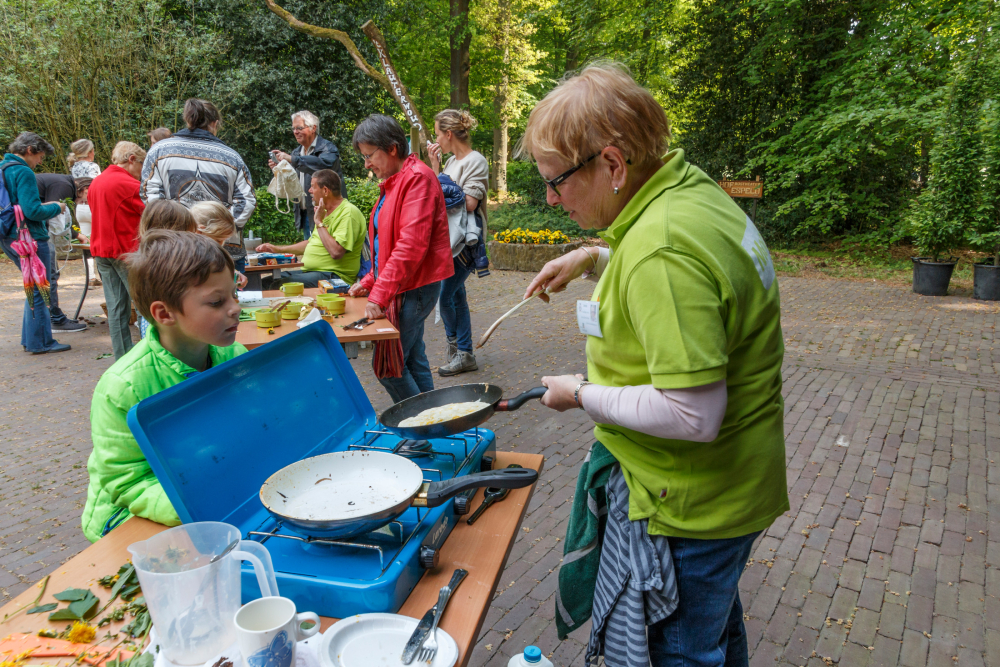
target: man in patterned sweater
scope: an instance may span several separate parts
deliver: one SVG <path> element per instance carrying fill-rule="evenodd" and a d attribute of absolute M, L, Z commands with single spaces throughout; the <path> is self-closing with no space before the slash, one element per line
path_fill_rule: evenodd
<path fill-rule="evenodd" d="M 239 234 L 257 206 L 251 176 L 241 156 L 216 136 L 221 125 L 221 114 L 212 103 L 195 98 L 186 100 L 183 116 L 188 127 L 152 146 L 143 164 L 140 196 L 147 204 L 154 199 L 173 199 L 188 207 L 200 201 L 218 201 L 230 209 L 238 229 L 235 237 L 226 242 L 226 246 L 237 263 L 246 257 L 239 243 Z"/>

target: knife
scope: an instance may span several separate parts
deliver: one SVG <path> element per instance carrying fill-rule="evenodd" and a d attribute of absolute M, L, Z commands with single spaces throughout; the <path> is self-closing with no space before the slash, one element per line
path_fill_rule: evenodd
<path fill-rule="evenodd" d="M 438 611 L 436 602 L 433 607 L 426 612 L 410 637 L 404 649 L 401 660 L 404 665 L 408 665 L 412 663 L 417 653 L 429 634 L 435 616 Z M 452 594 L 464 578 L 468 575 L 468 571 L 461 569 L 456 569 L 448 585 Z M 446 605 L 448 600 L 444 600 Z"/>

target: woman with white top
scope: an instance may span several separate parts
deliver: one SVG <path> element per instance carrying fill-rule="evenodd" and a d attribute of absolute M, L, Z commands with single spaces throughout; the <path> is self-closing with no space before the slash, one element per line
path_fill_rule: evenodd
<path fill-rule="evenodd" d="M 73 142 L 70 146 L 71 151 L 67 157 L 67 162 L 69 166 L 71 175 L 75 178 L 82 178 L 86 177 L 93 178 L 101 174 L 101 168 L 94 162 L 95 156 L 95 147 L 92 141 L 84 138 Z"/>
<path fill-rule="evenodd" d="M 485 202 L 488 188 L 489 167 L 486 158 L 471 147 L 469 134 L 479 124 L 467 111 L 446 109 L 436 115 L 434 124 L 437 142 L 428 146 L 432 169 L 440 174 L 442 154 L 452 153 L 442 169 L 463 191 L 466 197 L 466 210 L 479 218 L 480 228 L 485 228 L 486 210 Z M 464 245 L 452 249 L 455 275 L 442 281 L 440 309 L 448 342 L 448 362 L 438 369 L 439 376 L 450 376 L 479 369 L 472 348 L 471 319 L 464 282 L 475 269 L 474 258 Z"/>

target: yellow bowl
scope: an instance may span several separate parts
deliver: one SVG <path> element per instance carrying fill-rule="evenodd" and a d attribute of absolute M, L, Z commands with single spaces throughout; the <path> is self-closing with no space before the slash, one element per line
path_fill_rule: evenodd
<path fill-rule="evenodd" d="M 304 304 L 296 302 L 291 302 L 284 307 L 281 311 L 281 318 L 287 320 L 298 319 L 300 313 Z"/>
<path fill-rule="evenodd" d="M 281 291 L 287 296 L 298 296 L 303 294 L 304 288 L 304 284 L 299 282 L 289 282 L 280 287 Z"/>
<path fill-rule="evenodd" d="M 331 294 L 321 294 L 316 296 L 317 305 L 329 315 L 339 315 L 344 313 L 346 308 L 346 301 L 342 296 Z"/>
<path fill-rule="evenodd" d="M 261 309 L 255 312 L 255 319 L 259 328 L 268 328 L 278 326 L 281 324 L 281 314 L 278 312 L 273 312 Z"/>

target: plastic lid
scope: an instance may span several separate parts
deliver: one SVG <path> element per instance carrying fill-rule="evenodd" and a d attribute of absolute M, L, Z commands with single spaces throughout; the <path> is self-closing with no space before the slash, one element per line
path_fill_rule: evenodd
<path fill-rule="evenodd" d="M 541 650 L 535 646 L 527 646 L 523 652 L 523 655 L 526 662 L 531 663 L 539 663 L 541 660 Z"/>

